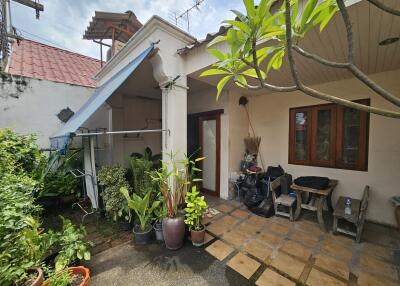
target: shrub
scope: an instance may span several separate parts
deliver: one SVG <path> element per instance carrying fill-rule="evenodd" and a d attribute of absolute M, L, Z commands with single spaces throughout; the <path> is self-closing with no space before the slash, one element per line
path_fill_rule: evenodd
<path fill-rule="evenodd" d="M 103 199 L 104 205 L 106 210 L 112 217 L 115 221 L 118 217 L 122 217 L 129 221 L 130 221 L 131 216 L 126 199 L 124 197 L 120 191 L 120 188 L 124 187 L 130 190 L 130 187 L 125 177 L 127 172 L 126 169 L 120 166 L 107 166 L 100 169 L 97 177 L 100 184 L 104 189 L 101 195 Z"/>

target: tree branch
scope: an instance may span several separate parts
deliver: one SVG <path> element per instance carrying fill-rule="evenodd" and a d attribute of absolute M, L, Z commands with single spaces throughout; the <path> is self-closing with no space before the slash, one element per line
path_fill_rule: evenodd
<path fill-rule="evenodd" d="M 400 118 L 400 113 L 388 110 L 368 106 L 361 104 L 337 97 L 318 91 L 303 85 L 299 78 L 297 69 L 293 54 L 293 48 L 292 37 L 290 4 L 290 0 L 285 0 L 285 18 L 286 34 L 287 52 L 291 73 L 297 87 L 300 90 L 306 94 L 319 99 L 328 101 L 342 105 L 348 107 L 367 112 L 394 118 Z M 349 49 L 352 49 L 352 33 L 350 28 L 349 36 L 350 34 Z M 344 6 L 343 0 L 337 0 L 338 5 L 340 1 Z M 351 56 L 348 61 L 352 60 Z"/>
<path fill-rule="evenodd" d="M 366 0 L 369 2 L 374 5 L 378 8 L 388 13 L 398 16 L 400 16 L 400 10 L 392 9 L 394 8 L 389 7 L 377 0 Z"/>
<path fill-rule="evenodd" d="M 366 75 L 357 67 L 355 66 L 354 61 L 354 44 L 352 26 L 348 12 L 343 0 L 336 0 L 344 22 L 346 29 L 347 34 L 348 50 L 348 62 L 351 64 L 347 66 L 348 70 L 352 72 L 355 77 L 356 77 L 374 91 L 383 97 L 390 102 L 400 108 L 400 98 L 390 93 L 381 87 L 373 81 Z"/>
<path fill-rule="evenodd" d="M 323 58 L 319 56 L 308 52 L 296 45 L 292 45 L 293 49 L 294 50 L 298 53 L 303 56 L 311 59 L 321 64 L 332 67 L 337 68 L 349 68 L 347 67 L 351 64 L 347 63 L 343 63 L 330 61 Z"/>

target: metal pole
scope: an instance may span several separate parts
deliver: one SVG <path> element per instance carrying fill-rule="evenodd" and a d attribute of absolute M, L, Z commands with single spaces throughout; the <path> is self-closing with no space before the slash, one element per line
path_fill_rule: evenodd
<path fill-rule="evenodd" d="M 108 131 L 100 132 L 82 133 L 77 133 L 73 135 L 76 136 L 95 136 L 100 135 L 117 134 L 121 134 L 146 133 L 150 133 L 165 132 L 170 130 L 160 129 L 156 129 L 154 130 L 142 130 L 124 131 Z"/>

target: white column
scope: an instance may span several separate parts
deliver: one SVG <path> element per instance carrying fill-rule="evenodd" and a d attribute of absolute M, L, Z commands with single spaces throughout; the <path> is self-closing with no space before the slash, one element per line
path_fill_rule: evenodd
<path fill-rule="evenodd" d="M 167 159 L 166 154 L 171 152 L 178 153 L 177 157 L 181 157 L 187 153 L 187 88 L 182 85 L 176 85 L 170 88 L 162 88 L 162 119 L 163 129 L 168 130 L 163 133 L 163 160 Z"/>

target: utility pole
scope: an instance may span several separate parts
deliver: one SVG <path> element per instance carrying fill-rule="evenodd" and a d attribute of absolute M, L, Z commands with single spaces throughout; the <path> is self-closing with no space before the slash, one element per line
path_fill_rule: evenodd
<path fill-rule="evenodd" d="M 1 0 L 0 15 L 0 71 L 4 71 L 8 61 L 9 49 L 9 44 L 12 40 L 9 39 L 16 39 L 17 41 L 22 40 L 22 37 L 18 36 L 12 24 L 11 19 L 11 13 L 10 0 Z M 38 2 L 40 0 L 11 0 L 13 1 L 33 9 L 36 11 L 36 19 L 39 19 L 39 13 L 44 11 L 44 6 Z"/>

